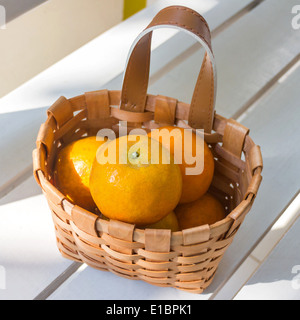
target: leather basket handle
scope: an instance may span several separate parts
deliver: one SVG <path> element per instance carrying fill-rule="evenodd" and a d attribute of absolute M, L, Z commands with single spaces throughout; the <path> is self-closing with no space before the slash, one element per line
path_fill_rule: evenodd
<path fill-rule="evenodd" d="M 205 54 L 194 91 L 190 107 L 189 118 L 189 125 L 194 128 L 203 129 L 207 133 L 211 132 L 213 124 L 215 100 L 216 96 L 216 71 L 213 52 L 211 46 L 211 37 L 210 30 L 205 20 L 201 15 L 189 8 L 181 6 L 171 6 L 165 8 L 158 13 L 144 31 L 140 33 L 134 42 L 129 52 L 126 69 L 124 75 L 120 109 L 135 112 L 144 112 L 146 102 L 149 77 L 151 46 L 152 35 L 153 31 L 159 28 L 175 28 L 184 31 L 195 38 L 205 49 Z"/>

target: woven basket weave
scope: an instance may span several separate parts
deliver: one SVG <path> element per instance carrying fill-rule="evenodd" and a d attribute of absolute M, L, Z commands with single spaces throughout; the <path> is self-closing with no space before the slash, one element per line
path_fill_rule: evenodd
<path fill-rule="evenodd" d="M 173 287 L 195 293 L 201 293 L 212 281 L 219 263 L 245 217 L 251 208 L 261 182 L 262 160 L 260 149 L 249 136 L 249 130 L 234 120 L 225 118 L 213 112 L 215 97 L 215 74 L 213 58 L 210 43 L 210 32 L 204 19 L 197 13 L 185 7 L 172 6 L 161 11 L 135 42 L 130 53 L 123 84 L 122 91 L 113 91 L 103 90 L 91 92 L 68 99 L 61 97 L 49 108 L 47 121 L 42 124 L 37 139 L 37 147 L 33 152 L 34 176 L 41 187 L 50 207 L 54 223 L 58 248 L 63 256 L 101 270 L 108 270 L 120 276 L 132 279 L 140 279 L 155 285 Z M 131 224 L 112 220 L 108 221 L 70 202 L 53 184 L 53 168 L 57 154 L 66 145 L 85 136 L 95 135 L 101 128 L 111 128 L 118 134 L 120 126 L 118 121 L 127 121 L 128 129 L 140 127 L 149 130 L 166 124 L 186 128 L 200 128 L 205 130 L 205 140 L 211 148 L 215 161 L 215 174 L 209 192 L 218 198 L 224 206 L 227 214 L 226 218 L 212 225 L 205 225 L 176 232 L 168 230 L 140 229 Z M 180 28 L 195 36 L 203 45 L 207 52 L 204 59 L 191 105 L 172 98 L 147 94 L 150 54 L 151 36 L 153 29 L 166 25 Z"/>

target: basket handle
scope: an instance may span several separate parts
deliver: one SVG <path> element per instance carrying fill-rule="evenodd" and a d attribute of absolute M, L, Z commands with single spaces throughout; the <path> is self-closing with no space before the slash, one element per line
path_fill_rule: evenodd
<path fill-rule="evenodd" d="M 169 27 L 179 29 L 186 32 L 200 42 L 206 51 L 201 68 L 194 91 L 190 107 L 189 118 L 189 125 L 194 128 L 204 129 L 205 133 L 210 133 L 212 129 L 213 124 L 215 100 L 216 96 L 216 71 L 213 52 L 211 46 L 211 37 L 210 30 L 205 20 L 201 15 L 189 8 L 181 6 L 171 6 L 165 8 L 158 13 L 144 31 L 135 40 L 129 52 L 126 69 L 124 75 L 120 109 L 135 112 L 144 112 L 146 104 L 149 75 L 151 46 L 152 32 L 158 28 Z"/>

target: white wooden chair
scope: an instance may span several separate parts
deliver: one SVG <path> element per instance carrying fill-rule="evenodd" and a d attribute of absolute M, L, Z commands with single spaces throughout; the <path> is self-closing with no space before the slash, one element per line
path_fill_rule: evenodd
<path fill-rule="evenodd" d="M 300 30 L 295 30 L 292 25 L 294 0 L 268 0 L 260 1 L 242 0 L 160 0 L 153 5 L 106 32 L 45 71 L 39 74 L 0 100 L 0 197 L 0 269 L 6 285 L 0 283 L 0 299 L 110 299 L 114 300 L 127 299 L 300 299 L 300 253 L 299 224 L 300 206 L 299 190 L 300 172 L 299 82 L 300 78 Z M 170 288 L 159 288 L 143 282 L 124 279 L 107 272 L 103 272 L 63 259 L 57 249 L 50 213 L 46 201 L 32 176 L 31 154 L 40 124 L 45 120 L 47 108 L 61 95 L 71 97 L 85 92 L 103 88 L 117 89 L 121 87 L 123 69 L 129 48 L 134 39 L 160 9 L 173 4 L 181 4 L 193 8 L 205 17 L 211 28 L 213 36 L 212 43 L 217 63 L 218 85 L 216 110 L 219 114 L 236 119 L 250 129 L 252 138 L 261 146 L 264 160 L 263 182 L 254 205 L 220 264 L 215 279 L 209 288 L 202 295 L 194 295 Z M 154 43 L 149 93 L 171 96 L 187 102 L 191 99 L 193 84 L 200 67 L 201 49 L 189 38 L 180 33 L 167 32 L 161 34 Z"/>

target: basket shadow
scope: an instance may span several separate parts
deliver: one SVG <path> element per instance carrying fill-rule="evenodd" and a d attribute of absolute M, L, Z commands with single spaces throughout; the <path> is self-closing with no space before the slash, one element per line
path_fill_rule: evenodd
<path fill-rule="evenodd" d="M 1 154 L 0 161 L 0 193 L 1 203 L 7 203 L 10 199 L 10 192 L 21 184 L 32 175 L 32 152 L 35 147 L 35 142 L 40 126 L 46 119 L 46 111 L 48 107 L 41 107 L 41 108 L 5 113 L 0 114 L 0 130 L 2 134 L 2 138 L 0 141 L 0 150 Z M 39 188 L 31 187 L 23 192 L 14 193 L 15 198 L 14 202 L 23 198 L 40 194 Z"/>

